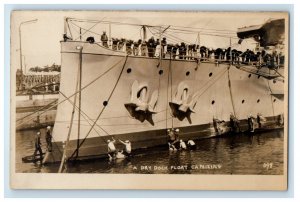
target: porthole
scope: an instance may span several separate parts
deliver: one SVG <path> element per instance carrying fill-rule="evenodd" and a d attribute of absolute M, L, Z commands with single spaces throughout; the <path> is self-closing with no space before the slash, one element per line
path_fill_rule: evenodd
<path fill-rule="evenodd" d="M 211 71 L 209 74 L 209 77 L 211 77 L 213 73 Z"/>
<path fill-rule="evenodd" d="M 186 76 L 189 76 L 190 74 L 190 72 L 188 70 L 186 73 Z"/>
<path fill-rule="evenodd" d="M 251 74 L 249 74 L 248 77 L 249 79 L 251 76 Z"/>
<path fill-rule="evenodd" d="M 260 101 L 260 99 L 258 99 L 257 102 L 258 104 Z"/>
<path fill-rule="evenodd" d="M 274 85 L 276 82 L 276 80 L 273 80 Z"/>
<path fill-rule="evenodd" d="M 162 75 L 163 74 L 163 70 L 159 70 L 159 75 Z"/>
<path fill-rule="evenodd" d="M 242 100 L 242 105 L 245 101 L 246 100 Z"/>
<path fill-rule="evenodd" d="M 109 101 L 104 101 L 103 104 L 103 106 L 107 106 L 108 102 Z"/>
<path fill-rule="evenodd" d="M 131 73 L 132 69 L 130 68 L 128 68 L 127 71 L 127 73 Z"/>
<path fill-rule="evenodd" d="M 274 99 L 273 102 L 276 102 L 276 99 Z"/>
<path fill-rule="evenodd" d="M 215 102 L 213 99 L 211 103 L 213 105 Z"/>

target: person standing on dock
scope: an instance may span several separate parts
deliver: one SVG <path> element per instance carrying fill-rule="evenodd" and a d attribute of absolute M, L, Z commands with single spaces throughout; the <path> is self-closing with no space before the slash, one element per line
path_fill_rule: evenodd
<path fill-rule="evenodd" d="M 107 140 L 108 146 L 108 155 L 111 160 L 113 157 L 115 157 L 116 153 L 117 153 L 116 148 L 114 144 L 116 142 L 114 138 L 112 136 L 112 142 L 111 140 Z"/>
<path fill-rule="evenodd" d="M 49 126 L 47 126 L 46 134 L 46 138 L 45 136 L 47 145 L 47 149 L 50 153 L 52 150 L 52 140 L 51 127 Z"/>
<path fill-rule="evenodd" d="M 125 141 L 125 142 L 119 139 L 119 142 L 123 144 L 124 146 L 125 144 L 125 153 L 123 153 L 127 156 L 131 156 L 131 150 L 132 150 L 131 146 L 131 142 L 128 140 Z"/>
<path fill-rule="evenodd" d="M 41 133 L 39 132 L 37 132 L 35 138 L 35 150 L 33 155 L 34 161 L 36 158 L 36 156 L 39 151 L 39 156 L 40 156 L 39 160 L 42 161 L 43 157 L 43 153 L 41 147 L 41 140 L 40 142 Z"/>

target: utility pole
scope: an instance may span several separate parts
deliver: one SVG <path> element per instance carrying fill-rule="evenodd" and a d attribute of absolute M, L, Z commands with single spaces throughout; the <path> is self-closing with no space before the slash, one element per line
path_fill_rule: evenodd
<path fill-rule="evenodd" d="M 21 30 L 22 31 L 21 29 L 22 25 L 31 23 L 35 23 L 39 20 L 35 19 L 34 20 L 24 21 L 20 23 L 19 28 L 19 45 L 20 51 L 19 49 L 20 55 L 20 63 L 21 73 L 23 77 L 23 69 L 22 54 L 22 34 Z"/>

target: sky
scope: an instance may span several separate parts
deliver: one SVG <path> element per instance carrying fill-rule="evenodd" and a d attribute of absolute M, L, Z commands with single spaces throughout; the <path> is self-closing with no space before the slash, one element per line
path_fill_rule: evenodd
<path fill-rule="evenodd" d="M 146 25 L 153 25 L 166 27 L 171 24 L 171 28 L 183 29 L 175 26 L 195 27 L 203 29 L 192 29 L 200 32 L 200 45 L 204 45 L 211 48 L 227 48 L 230 44 L 230 39 L 228 38 L 213 36 L 206 36 L 207 33 L 218 35 L 222 33 L 234 36 L 238 28 L 246 26 L 262 24 L 271 18 L 280 18 L 280 13 L 245 13 L 230 13 L 220 12 L 216 13 L 206 12 L 170 12 L 118 11 L 13 11 L 11 17 L 11 66 L 15 69 L 20 68 L 19 43 L 19 29 L 20 23 L 29 20 L 37 19 L 36 23 L 25 24 L 21 26 L 22 47 L 23 59 L 23 67 L 26 66 L 27 72 L 30 67 L 52 65 L 53 63 L 60 64 L 60 44 L 64 31 L 64 18 L 67 17 L 83 19 L 99 20 Z M 111 36 L 119 38 L 123 37 L 128 39 L 137 40 L 141 37 L 141 28 L 137 26 L 111 25 Z M 186 42 L 195 43 L 197 39 L 197 33 L 184 34 L 176 30 L 167 30 L 166 33 L 181 39 Z M 232 40 L 233 47 L 242 50 L 249 48 L 253 48 L 255 45 L 253 40 L 246 40 L 241 45 L 237 45 L 238 39 L 234 38 Z M 100 34 L 104 31 L 109 32 L 108 25 L 104 25 L 99 23 L 91 30 Z M 94 25 L 90 23 L 76 23 L 84 28 L 88 28 Z M 76 34 L 75 26 L 70 24 L 73 34 Z M 166 37 L 168 42 L 174 42 L 171 38 Z M 87 33 L 83 39 L 94 34 Z M 148 29 L 147 34 L 148 38 L 152 36 Z M 100 37 L 95 34 L 95 40 L 98 41 Z M 215 30 L 227 30 L 225 31 L 213 31 Z"/>

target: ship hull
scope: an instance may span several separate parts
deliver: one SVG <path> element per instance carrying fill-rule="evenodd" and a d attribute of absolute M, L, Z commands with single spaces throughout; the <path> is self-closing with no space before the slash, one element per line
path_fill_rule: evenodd
<path fill-rule="evenodd" d="M 184 141 L 193 140 L 199 140 L 207 138 L 218 138 L 229 135 L 234 136 L 239 135 L 243 133 L 247 135 L 253 135 L 257 132 L 268 130 L 273 130 L 282 129 L 282 127 L 276 127 L 260 129 L 257 128 L 254 132 L 249 131 L 248 126 L 248 120 L 240 120 L 240 127 L 241 133 L 236 133 L 232 131 L 222 134 L 215 132 L 215 130 L 212 123 L 181 128 L 180 127 L 181 134 L 180 138 Z M 151 131 L 147 131 L 132 133 L 117 134 L 113 136 L 116 140 L 121 139 L 123 140 L 128 139 L 132 140 L 132 145 L 133 155 L 138 152 L 141 151 L 159 146 L 165 147 L 166 151 L 168 148 L 168 137 L 165 129 L 161 129 L 159 130 Z M 83 146 L 79 151 L 78 156 L 74 155 L 74 157 L 68 160 L 90 160 L 97 159 L 108 158 L 107 151 L 107 144 L 104 140 L 112 137 L 110 136 L 104 136 L 102 137 L 94 137 L 85 139 L 80 139 L 80 142 L 84 141 L 87 146 Z M 62 156 L 65 146 L 62 142 L 53 142 L 53 152 L 46 152 L 46 158 L 44 159 L 44 163 L 50 163 L 61 162 Z M 68 145 L 68 148 L 66 152 L 69 157 L 76 151 L 77 145 L 77 140 L 71 140 Z M 274 126 L 278 126 L 277 121 L 277 117 L 267 117 L 267 122 L 266 120 L 265 125 Z M 118 151 L 125 150 L 125 146 L 117 142 L 115 145 Z"/>
<path fill-rule="evenodd" d="M 250 114 L 255 116 L 259 113 L 268 118 L 266 122 L 272 124 L 277 121 L 276 117 L 284 112 L 283 99 L 283 82 L 257 75 L 248 71 L 244 71 L 229 64 L 218 64 L 212 61 L 178 60 L 164 59 L 133 56 L 127 56 L 123 53 L 104 48 L 98 45 L 81 42 L 62 42 L 62 54 L 61 91 L 53 134 L 54 147 L 52 152 L 47 154 L 44 162 L 51 162 L 60 161 L 67 141 L 66 157 L 90 158 L 107 154 L 107 140 L 112 138 L 131 141 L 133 149 L 147 148 L 167 144 L 167 128 L 180 128 L 180 138 L 184 140 L 205 138 L 219 135 L 213 125 L 213 119 L 218 119 L 228 123 L 231 114 L 235 115 L 241 122 L 241 127 L 248 130 L 247 118 Z M 80 67 L 82 69 L 81 101 L 79 98 L 77 86 Z M 81 56 L 78 46 L 83 47 Z M 76 149 L 80 144 L 77 155 Z M 154 103 L 150 111 L 151 102 Z M 133 96 L 133 92 L 139 93 Z"/>

